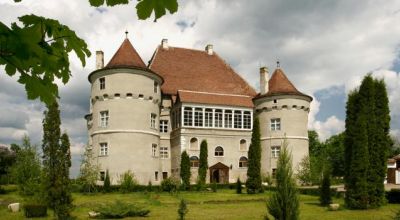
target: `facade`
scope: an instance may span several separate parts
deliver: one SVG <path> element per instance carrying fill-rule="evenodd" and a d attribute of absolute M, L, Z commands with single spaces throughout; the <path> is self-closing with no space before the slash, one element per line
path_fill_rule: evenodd
<path fill-rule="evenodd" d="M 388 159 L 387 164 L 387 175 L 385 180 L 385 184 L 400 184 L 400 155 L 396 155 L 395 157 Z"/>
<path fill-rule="evenodd" d="M 270 79 L 267 68 L 260 68 L 260 94 L 256 91 L 213 51 L 212 45 L 207 45 L 204 51 L 169 46 L 165 38 L 157 48 L 147 66 L 126 38 L 108 64 L 104 66 L 102 51 L 97 51 L 96 68 L 88 77 L 91 84 L 90 113 L 86 115 L 89 137 L 89 147 L 93 150 L 101 169 L 100 180 L 104 177 L 105 171 L 109 170 L 112 183 L 117 184 L 121 173 L 131 170 L 140 184 L 158 184 L 164 179 L 170 177 L 179 177 L 180 156 L 183 151 L 187 151 L 191 159 L 192 182 L 196 181 L 199 162 L 200 144 L 205 139 L 208 144 L 208 165 L 207 182 L 227 183 L 234 182 L 239 178 L 245 182 L 247 170 L 247 154 L 251 139 L 251 133 L 254 116 L 260 119 L 262 152 L 262 174 L 274 174 L 282 142 L 286 137 L 293 155 L 293 166 L 297 167 L 299 162 L 308 152 L 307 121 L 311 97 L 298 91 L 280 68 L 276 69 Z"/>

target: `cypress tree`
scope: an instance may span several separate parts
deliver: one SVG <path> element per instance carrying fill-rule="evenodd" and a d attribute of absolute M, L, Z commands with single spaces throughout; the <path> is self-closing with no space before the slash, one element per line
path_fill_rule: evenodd
<path fill-rule="evenodd" d="M 240 178 L 238 178 L 236 184 L 236 192 L 237 194 L 241 194 L 242 192 L 242 184 L 240 180 Z"/>
<path fill-rule="evenodd" d="M 208 149 L 207 142 L 206 140 L 202 140 L 200 147 L 200 156 L 199 160 L 198 179 L 198 183 L 200 188 L 203 188 L 206 182 L 206 178 L 208 166 Z"/>
<path fill-rule="evenodd" d="M 270 198 L 267 203 L 267 207 L 268 211 L 275 219 L 282 220 L 295 220 L 299 219 L 299 200 L 292 168 L 292 161 L 291 152 L 287 149 L 288 143 L 286 140 L 284 140 L 277 164 L 276 177 L 276 191 Z"/>
<path fill-rule="evenodd" d="M 71 198 L 69 186 L 69 168 L 71 165 L 70 150 L 69 152 L 70 146 L 67 134 L 61 136 L 60 127 L 61 121 L 57 102 L 54 102 L 46 107 L 49 109 L 45 112 L 45 117 L 43 121 L 43 138 L 42 142 L 43 158 L 43 177 L 44 199 L 49 208 L 53 209 L 55 215 L 59 219 L 65 219 L 69 217 L 69 213 L 71 206 Z"/>
<path fill-rule="evenodd" d="M 104 179 L 103 188 L 104 192 L 110 192 L 111 190 L 111 185 L 110 180 L 109 171 L 107 168 L 106 173 Z"/>
<path fill-rule="evenodd" d="M 248 156 L 248 160 L 247 179 L 246 184 L 247 192 L 248 194 L 252 194 L 260 192 L 262 192 L 261 166 L 261 154 L 260 133 L 260 129 L 259 122 L 258 118 L 255 118 L 254 121 L 253 125 L 251 143 L 249 147 Z"/>
<path fill-rule="evenodd" d="M 183 151 L 181 155 L 180 172 L 180 176 L 182 180 L 182 186 L 184 190 L 189 189 L 190 185 L 191 170 L 190 169 L 190 159 L 186 151 Z"/>
<path fill-rule="evenodd" d="M 320 188 L 320 204 L 323 206 L 329 205 L 332 201 L 331 194 L 330 185 L 330 175 L 331 175 L 329 167 L 325 166 L 323 174 L 322 181 Z"/>

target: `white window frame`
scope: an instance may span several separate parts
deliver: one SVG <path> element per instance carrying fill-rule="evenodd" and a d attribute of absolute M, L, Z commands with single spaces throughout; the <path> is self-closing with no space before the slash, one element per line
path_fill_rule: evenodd
<path fill-rule="evenodd" d="M 214 148 L 214 157 L 224 157 L 225 155 L 225 151 L 223 147 L 222 146 L 218 146 Z M 218 152 L 222 152 L 222 155 L 217 155 L 217 149 L 217 148 L 221 148 L 222 150 L 223 151 L 218 151 Z"/>
<path fill-rule="evenodd" d="M 100 111 L 99 116 L 99 126 L 104 128 L 108 126 L 109 122 L 109 111 L 107 110 L 103 111 Z"/>
<path fill-rule="evenodd" d="M 183 122 L 184 126 L 193 126 L 193 107 L 184 107 L 183 112 L 184 112 L 183 117 Z"/>
<path fill-rule="evenodd" d="M 273 118 L 271 119 L 270 120 L 270 130 L 273 131 L 280 131 L 282 127 L 281 124 L 281 119 L 279 118 Z"/>
<path fill-rule="evenodd" d="M 241 156 L 239 159 L 239 168 L 247 168 L 248 166 L 248 158 L 245 156 Z M 247 159 L 246 160 L 246 166 L 243 166 L 243 162 L 241 160 L 243 158 Z M 242 164 L 240 163 L 242 162 Z"/>
<path fill-rule="evenodd" d="M 223 128 L 223 110 L 221 109 L 214 109 L 214 127 L 219 128 Z"/>
<path fill-rule="evenodd" d="M 159 125 L 161 134 L 162 133 L 168 133 L 168 120 L 160 120 L 160 124 Z"/>
<path fill-rule="evenodd" d="M 207 127 L 213 127 L 213 109 L 209 108 L 205 108 L 205 117 L 204 126 Z"/>
<path fill-rule="evenodd" d="M 279 146 L 271 146 L 271 157 L 274 158 L 278 158 L 280 154 L 281 147 Z"/>
<path fill-rule="evenodd" d="M 109 147 L 107 142 L 102 142 L 100 143 L 99 144 L 99 156 L 107 156 L 109 151 Z"/>
<path fill-rule="evenodd" d="M 160 151 L 159 149 L 160 154 L 160 158 L 163 159 L 168 159 L 169 157 L 169 151 L 168 147 L 164 147 L 160 146 Z"/>
<path fill-rule="evenodd" d="M 225 110 L 224 113 L 224 127 L 227 128 L 233 128 L 233 110 L 229 109 L 230 110 Z"/>
<path fill-rule="evenodd" d="M 190 158 L 189 156 L 190 163 L 190 167 L 193 168 L 199 168 L 199 157 L 197 156 L 191 156 Z M 194 165 L 196 166 L 193 166 Z"/>
<path fill-rule="evenodd" d="M 156 129 L 156 124 L 157 114 L 153 113 L 151 113 L 150 116 L 150 127 Z"/>
<path fill-rule="evenodd" d="M 236 129 L 241 129 L 243 128 L 242 125 L 243 118 L 242 111 L 238 110 L 235 110 L 234 113 L 233 118 L 233 122 L 234 126 L 232 126 Z"/>
<path fill-rule="evenodd" d="M 249 111 L 244 111 L 243 114 L 243 129 L 251 129 L 252 125 L 251 112 Z"/>
<path fill-rule="evenodd" d="M 194 108 L 194 121 L 193 125 L 196 127 L 203 127 L 203 109 L 201 108 Z"/>

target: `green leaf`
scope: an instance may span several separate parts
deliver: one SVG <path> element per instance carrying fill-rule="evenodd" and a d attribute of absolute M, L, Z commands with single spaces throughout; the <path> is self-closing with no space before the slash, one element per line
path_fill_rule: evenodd
<path fill-rule="evenodd" d="M 104 4 L 104 0 L 89 0 L 90 5 L 96 7 L 98 7 Z"/>
<path fill-rule="evenodd" d="M 10 76 L 12 76 L 16 73 L 16 69 L 15 66 L 11 65 L 12 64 L 7 64 L 5 68 L 6 73 Z"/>
<path fill-rule="evenodd" d="M 154 11 L 155 15 L 155 21 L 166 14 L 166 9 L 172 14 L 176 12 L 178 8 L 178 4 L 177 0 L 140 0 L 138 4 L 136 5 L 137 13 L 139 19 L 144 20 L 150 17 L 153 11 Z"/>

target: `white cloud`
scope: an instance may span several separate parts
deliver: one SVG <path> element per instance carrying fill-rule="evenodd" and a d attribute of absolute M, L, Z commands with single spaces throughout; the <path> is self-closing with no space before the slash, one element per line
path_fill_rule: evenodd
<path fill-rule="evenodd" d="M 314 122 L 313 127 L 317 132 L 319 135 L 319 139 L 321 140 L 325 140 L 330 137 L 330 136 L 335 135 L 343 131 L 344 131 L 345 124 L 344 121 L 343 121 L 339 119 L 335 116 L 332 116 L 322 122 L 320 121 L 316 121 Z"/>

